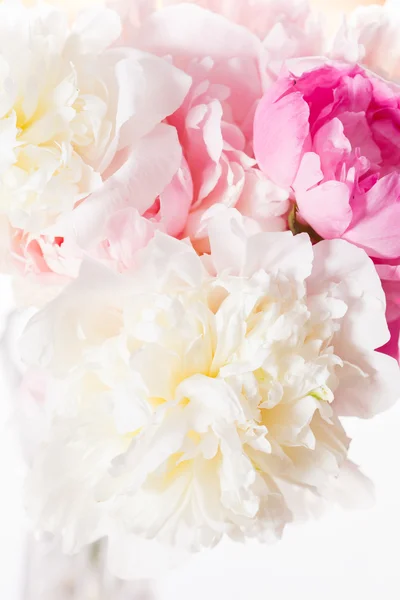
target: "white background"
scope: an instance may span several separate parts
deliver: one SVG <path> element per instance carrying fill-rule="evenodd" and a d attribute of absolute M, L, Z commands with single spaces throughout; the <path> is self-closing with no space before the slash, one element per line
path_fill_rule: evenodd
<path fill-rule="evenodd" d="M 15 399 L 8 391 L 8 373 L 5 373 L 5 365 L 0 361 L 0 524 L 0 600 L 25 600 L 22 593 L 25 552 L 25 526 L 22 493 L 25 469 L 20 452 L 19 443 L 14 421 L 13 403 Z M 4 329 L 5 318 L 13 306 L 11 287 L 8 278 L 0 275 L 0 331 Z"/>

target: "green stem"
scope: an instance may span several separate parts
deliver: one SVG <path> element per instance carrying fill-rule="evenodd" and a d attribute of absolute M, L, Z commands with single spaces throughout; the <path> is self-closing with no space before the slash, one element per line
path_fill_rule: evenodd
<path fill-rule="evenodd" d="M 295 235 L 302 233 L 306 233 L 309 235 L 312 242 L 315 243 L 322 241 L 323 239 L 317 232 L 307 224 L 300 222 L 297 218 L 298 208 L 295 202 L 288 216 L 288 223 L 290 231 Z"/>

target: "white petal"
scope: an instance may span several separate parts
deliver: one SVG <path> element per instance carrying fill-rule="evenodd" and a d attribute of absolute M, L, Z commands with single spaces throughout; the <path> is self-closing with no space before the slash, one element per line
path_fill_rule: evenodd
<path fill-rule="evenodd" d="M 121 22 L 117 13 L 113 10 L 92 8 L 79 12 L 73 23 L 72 33 L 78 37 L 81 52 L 88 53 L 98 54 L 102 52 L 118 39 L 122 30 Z"/>
<path fill-rule="evenodd" d="M 140 140 L 136 146 L 130 152 L 120 168 L 107 180 L 99 191 L 93 194 L 71 213 L 60 220 L 57 224 L 58 235 L 71 236 L 76 238 L 81 247 L 88 248 L 102 239 L 107 221 L 115 212 L 130 206 L 134 208 L 141 214 L 151 207 L 158 196 L 170 182 L 180 166 L 182 153 L 175 129 L 167 125 L 160 124 L 149 134 Z"/>

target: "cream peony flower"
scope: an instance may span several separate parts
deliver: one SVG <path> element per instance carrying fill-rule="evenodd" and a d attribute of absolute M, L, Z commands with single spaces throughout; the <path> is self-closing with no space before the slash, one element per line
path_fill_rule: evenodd
<path fill-rule="evenodd" d="M 2 213 L 8 215 L 12 227 L 36 233 L 53 223 L 56 216 L 69 209 L 101 185 L 101 173 L 106 169 L 111 157 L 107 153 L 114 140 L 116 98 L 110 103 L 108 87 L 105 82 L 112 74 L 103 61 L 98 61 L 96 54 L 102 55 L 106 48 L 119 34 L 118 16 L 110 11 L 103 15 L 109 22 L 98 23 L 106 36 L 87 37 L 93 23 L 81 21 L 76 24 L 76 30 L 70 32 L 62 14 L 43 7 L 39 12 L 25 10 L 20 6 L 6 2 L 0 7 L 2 86 L 1 128 L 2 146 L 0 205 Z"/>
<path fill-rule="evenodd" d="M 84 263 L 79 278 L 28 324 L 21 346 L 26 361 L 49 370 L 45 405 L 50 423 L 43 447 L 38 451 L 29 482 L 28 504 L 41 529 L 62 535 L 66 551 L 74 551 L 100 537 L 110 536 L 111 565 L 120 575 L 149 574 L 144 568 L 158 568 L 157 555 L 161 548 L 195 551 L 213 546 L 223 537 L 269 539 L 280 535 L 285 525 L 298 516 L 300 507 L 311 513 L 317 499 L 328 494 L 345 464 L 349 441 L 337 416 L 342 415 L 368 417 L 390 406 L 400 395 L 400 375 L 397 361 L 374 351 L 388 340 L 383 293 L 372 262 L 363 251 L 343 241 L 325 241 L 313 247 L 307 235 L 292 236 L 291 232 L 265 233 L 234 211 L 220 208 L 208 216 L 211 256 L 198 257 L 189 243 L 158 234 L 138 256 L 135 270 L 118 275 L 93 262 Z M 153 538 L 160 545 L 145 547 Z M 147 552 L 151 563 L 142 565 Z"/>
<path fill-rule="evenodd" d="M 69 26 L 66 13 L 43 3 L 29 10 L 18 0 L 7 0 L 0 4 L 0 220 L 3 263 L 11 258 L 27 271 L 74 274 L 80 262 L 79 249 L 104 239 L 105 233 L 99 226 L 95 209 L 86 206 L 88 196 L 95 207 L 100 198 L 116 187 L 121 191 L 120 207 L 114 202 L 101 209 L 104 217 L 126 208 L 134 186 L 136 207 L 143 213 L 171 181 L 181 165 L 182 153 L 175 129 L 161 122 L 179 107 L 190 85 L 190 78 L 163 60 L 132 48 L 112 47 L 121 34 L 121 19 L 115 11 L 99 7 L 81 12 Z M 85 222 L 85 234 L 75 235 L 79 221 Z"/>

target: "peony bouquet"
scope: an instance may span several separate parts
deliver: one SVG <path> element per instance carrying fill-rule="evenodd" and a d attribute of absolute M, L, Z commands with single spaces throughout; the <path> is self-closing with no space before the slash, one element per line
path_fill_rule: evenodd
<path fill-rule="evenodd" d="M 35 530 L 51 535 L 66 553 L 87 552 L 99 542 L 109 569 L 119 578 L 150 578 L 195 552 L 213 548 L 224 538 L 265 542 L 279 538 L 290 523 L 316 516 L 332 504 L 356 499 L 370 483 L 349 459 L 345 416 L 368 418 L 390 407 L 400 396 L 400 85 L 399 15 L 394 6 L 361 8 L 350 14 L 333 33 L 304 0 L 119 0 L 83 2 L 70 10 L 39 1 L 4 0 L 0 5 L 0 185 L 1 267 L 12 277 L 17 308 L 28 316 L 18 340 L 21 380 L 16 394 L 22 439 L 30 467 L 26 485 L 26 505 Z"/>

